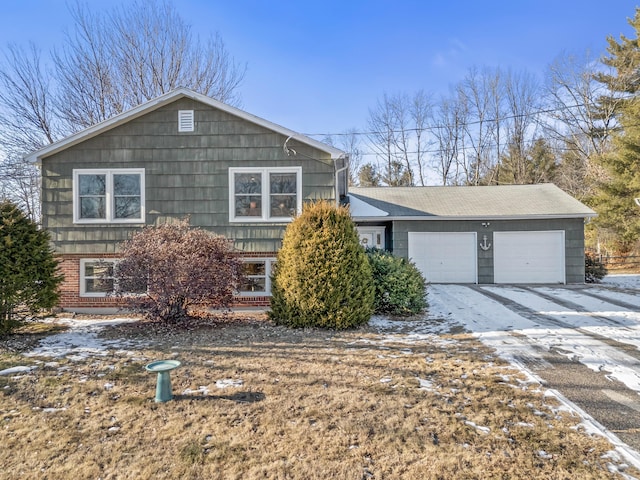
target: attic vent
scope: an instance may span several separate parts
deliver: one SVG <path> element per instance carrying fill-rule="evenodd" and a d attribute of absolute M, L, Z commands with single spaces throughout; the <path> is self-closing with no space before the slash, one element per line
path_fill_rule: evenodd
<path fill-rule="evenodd" d="M 194 132 L 194 110 L 178 110 L 178 132 Z"/>

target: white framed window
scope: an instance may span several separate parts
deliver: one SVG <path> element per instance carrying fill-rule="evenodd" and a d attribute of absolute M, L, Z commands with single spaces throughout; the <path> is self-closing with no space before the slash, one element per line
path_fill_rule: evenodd
<path fill-rule="evenodd" d="M 178 110 L 178 132 L 193 132 L 195 124 L 194 119 L 194 110 Z"/>
<path fill-rule="evenodd" d="M 145 219 L 145 169 L 78 169 L 73 171 L 73 199 L 74 223 L 144 223 Z"/>
<path fill-rule="evenodd" d="M 104 297 L 113 292 L 115 287 L 115 282 L 113 274 L 114 270 L 115 260 L 89 259 L 80 259 L 80 297 Z"/>
<path fill-rule="evenodd" d="M 246 296 L 271 296 L 271 271 L 277 259 L 268 257 L 270 258 L 249 258 L 243 259 L 243 272 L 245 276 L 245 283 L 239 287 L 239 295 Z"/>
<path fill-rule="evenodd" d="M 119 259 L 105 259 L 85 258 L 80 260 L 80 297 L 105 297 L 115 292 L 120 285 L 114 275 L 114 270 Z M 126 293 L 126 295 L 138 295 L 146 292 L 146 287 L 138 284 L 140 282 L 134 282 L 134 290 L 120 293 Z"/>
<path fill-rule="evenodd" d="M 229 200 L 230 222 L 287 222 L 302 209 L 302 167 L 276 167 L 272 168 L 229 168 Z"/>

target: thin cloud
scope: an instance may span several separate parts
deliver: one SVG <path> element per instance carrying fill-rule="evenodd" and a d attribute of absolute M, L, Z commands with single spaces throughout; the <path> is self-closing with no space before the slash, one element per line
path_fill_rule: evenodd
<path fill-rule="evenodd" d="M 437 51 L 433 57 L 432 64 L 437 67 L 446 67 L 457 60 L 460 55 L 468 51 L 467 45 L 458 38 L 451 38 L 447 40 L 448 48 L 444 51 Z"/>

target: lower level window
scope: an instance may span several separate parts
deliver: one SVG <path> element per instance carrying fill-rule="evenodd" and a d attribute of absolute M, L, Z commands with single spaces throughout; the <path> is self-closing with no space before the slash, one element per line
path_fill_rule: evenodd
<path fill-rule="evenodd" d="M 145 293 L 146 289 L 146 285 L 138 281 L 134 282 L 122 282 L 118 283 L 114 275 L 114 270 L 117 260 L 115 259 L 80 259 L 80 297 L 105 297 L 115 292 L 117 287 L 120 287 L 120 293 L 125 293 L 128 295 L 135 295 Z"/>
<path fill-rule="evenodd" d="M 114 291 L 115 283 L 113 275 L 115 260 L 85 259 L 80 260 L 80 261 L 80 295 L 86 297 L 102 297 L 106 296 Z"/>
<path fill-rule="evenodd" d="M 245 278 L 245 283 L 240 286 L 239 295 L 256 296 L 265 296 L 271 294 L 271 283 L 270 279 L 272 267 L 275 263 L 275 258 L 249 258 L 244 260 L 243 271 Z"/>

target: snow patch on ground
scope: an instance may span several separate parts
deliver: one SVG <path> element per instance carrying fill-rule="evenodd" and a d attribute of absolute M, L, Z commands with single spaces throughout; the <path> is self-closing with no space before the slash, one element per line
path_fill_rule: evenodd
<path fill-rule="evenodd" d="M 34 369 L 38 367 L 34 366 L 14 366 L 16 367 L 11 367 L 0 371 L 0 376 L 12 375 L 18 373 L 24 373 L 29 372 Z"/>
<path fill-rule="evenodd" d="M 228 388 L 239 387 L 243 385 L 244 383 L 242 379 L 220 379 L 222 380 L 217 380 L 215 384 L 217 388 L 222 389 Z"/>
<path fill-rule="evenodd" d="M 612 286 L 625 289 L 631 289 L 640 290 L 640 275 L 634 274 L 612 274 L 604 277 L 601 284 L 605 285 Z"/>
<path fill-rule="evenodd" d="M 135 353 L 126 351 L 126 349 L 143 347 L 146 343 L 140 342 L 135 342 L 122 339 L 116 340 L 99 339 L 98 332 L 105 327 L 137 320 L 129 318 L 119 318 L 107 320 L 91 320 L 57 319 L 56 322 L 64 324 L 70 327 L 67 331 L 49 336 L 41 340 L 37 348 L 23 354 L 27 357 L 44 357 L 61 358 L 65 357 L 73 361 L 81 361 L 93 356 L 107 356 L 110 350 L 120 350 L 125 349 L 124 353 Z"/>

